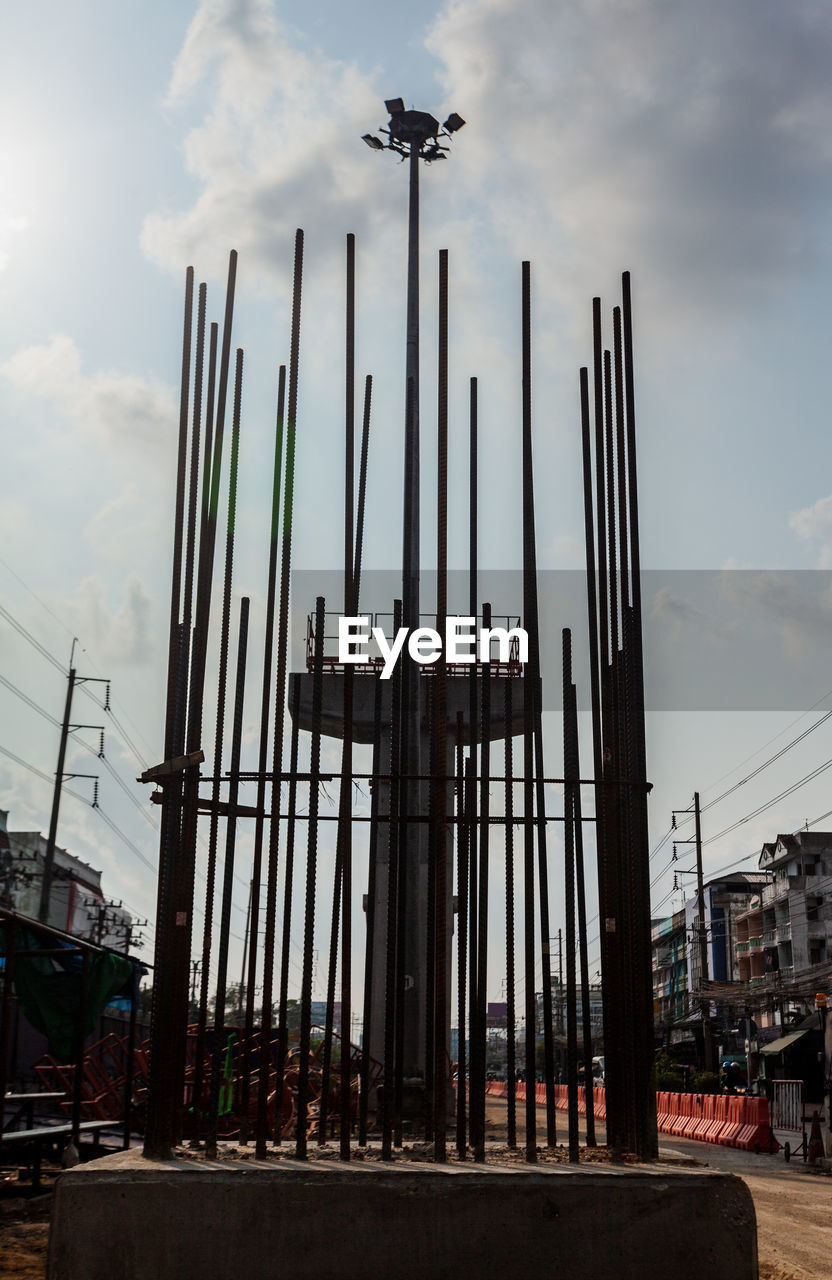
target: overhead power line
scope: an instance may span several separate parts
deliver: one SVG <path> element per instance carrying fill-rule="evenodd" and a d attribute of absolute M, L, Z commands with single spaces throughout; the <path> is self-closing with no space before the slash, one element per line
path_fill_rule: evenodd
<path fill-rule="evenodd" d="M 730 833 L 765 812 L 783 799 L 789 796 L 809 782 L 815 779 L 832 766 L 832 757 L 817 768 L 786 788 L 781 792 L 726 828 L 703 841 L 703 846 L 708 845 Z"/>
<path fill-rule="evenodd" d="M 790 750 L 801 742 L 832 717 L 832 709 L 811 726 L 762 763 L 749 774 L 702 807 L 703 813 L 729 796 L 778 760 Z"/>

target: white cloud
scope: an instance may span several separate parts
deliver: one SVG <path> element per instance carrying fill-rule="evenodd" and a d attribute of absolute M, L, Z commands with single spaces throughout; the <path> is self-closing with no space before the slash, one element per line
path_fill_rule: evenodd
<path fill-rule="evenodd" d="M 143 666 L 160 661 L 159 639 L 154 627 L 154 599 L 136 573 L 130 573 L 122 584 L 120 598 L 114 603 L 108 596 L 107 585 L 99 575 L 89 575 L 80 582 L 74 593 L 58 602 L 58 612 L 64 623 L 95 652 L 97 662 L 105 664 L 110 668 Z"/>
<path fill-rule="evenodd" d="M 570 305 L 614 284 L 622 267 L 629 267 L 665 325 L 733 314 L 814 265 L 824 249 L 832 153 L 826 123 L 832 113 L 832 12 L 816 0 L 703 0 L 696 6 L 677 0 L 447 0 L 426 37 L 447 102 L 469 121 L 449 166 L 437 166 L 432 207 L 460 225 L 472 217 L 505 238 L 515 256 L 534 258 L 542 292 Z M 358 137 L 381 120 L 376 73 L 302 49 L 277 19 L 272 0 L 202 0 L 171 74 L 169 104 L 188 104 L 207 89 L 208 108 L 183 143 L 186 164 L 199 189 L 189 208 L 150 213 L 141 240 L 150 259 L 178 272 L 186 261 L 199 261 L 202 273 L 222 274 L 229 247 L 236 247 L 251 273 L 287 275 L 293 231 L 300 221 L 309 233 L 312 263 L 327 267 L 346 230 L 379 235 L 401 216 L 401 186 L 389 165 L 360 163 Z M 480 244 L 473 250 L 475 275 L 485 271 Z"/>
<path fill-rule="evenodd" d="M 495 223 L 521 255 L 535 250 L 560 291 L 606 284 L 611 272 L 628 266 L 677 312 L 708 305 L 732 312 L 793 273 L 804 273 L 823 251 L 830 184 L 828 127 L 832 98 L 828 69 L 832 50 L 832 11 L 815 0 L 703 0 L 697 5 L 669 0 L 449 0 L 429 35 L 428 46 L 443 64 L 442 80 L 455 107 L 470 121 L 455 156 L 491 207 Z"/>
<path fill-rule="evenodd" d="M 178 213 L 151 213 L 142 230 L 142 247 L 152 260 L 177 272 L 186 261 L 199 261 L 201 271 L 220 272 L 230 247 L 238 248 L 246 264 L 258 271 L 285 273 L 291 266 L 291 243 L 298 223 L 326 245 L 336 240 L 340 250 L 347 229 L 359 234 L 374 220 L 384 220 L 383 187 L 367 191 L 377 176 L 370 166 L 355 163 L 361 135 L 384 111 L 370 82 L 354 65 L 310 55 L 293 46 L 277 22 L 270 0 L 203 0 L 192 22 L 171 77 L 169 103 L 185 100 L 203 81 L 209 81 L 212 104 L 202 123 L 188 134 L 184 146 L 186 166 L 201 188 L 194 205 Z"/>
<path fill-rule="evenodd" d="M 817 501 L 812 505 L 792 513 L 789 518 L 789 527 L 805 542 L 817 545 L 820 568 L 832 568 L 832 496 L 828 496 Z"/>
<path fill-rule="evenodd" d="M 0 374 L 16 388 L 28 395 L 51 401 L 91 435 L 93 444 L 109 443 L 119 447 L 132 446 L 140 449 L 160 443 L 171 436 L 171 424 L 178 424 L 178 408 L 173 389 L 159 382 L 113 372 L 83 373 L 80 353 L 74 341 L 66 335 L 57 334 L 48 343 L 22 348 L 0 365 Z"/>
<path fill-rule="evenodd" d="M 128 483 L 120 494 L 106 501 L 85 526 L 84 534 L 91 547 L 106 560 L 118 564 L 129 564 L 135 562 L 136 548 L 153 546 L 159 537 L 159 517 L 158 504 L 149 502 L 147 492 L 134 483 Z"/>

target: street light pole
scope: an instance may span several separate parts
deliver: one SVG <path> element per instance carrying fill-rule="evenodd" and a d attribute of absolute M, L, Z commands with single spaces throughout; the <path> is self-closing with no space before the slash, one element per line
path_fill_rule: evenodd
<path fill-rule="evenodd" d="M 399 883 L 401 931 L 397 947 L 397 990 L 402 1001 L 397 1015 L 398 1067 L 401 1080 L 427 1080 L 428 1070 L 425 1042 L 425 1024 L 430 981 L 425 944 L 426 931 L 430 910 L 427 868 L 429 859 L 427 826 L 416 820 L 429 816 L 427 787 L 419 780 L 427 747 L 422 744 L 421 684 L 418 667 L 408 661 L 402 665 L 400 767 L 404 782 L 402 873 Z M 419 163 L 445 159 L 448 148 L 441 143 L 464 125 L 462 118 L 453 112 L 442 125 L 429 113 L 406 109 L 403 98 L 385 100 L 389 116 L 388 127 L 380 130 L 387 140 L 368 134 L 362 137 L 373 151 L 388 149 L 409 161 L 406 322 L 405 409 L 402 577 L 402 624 L 410 630 L 420 626 L 420 520 Z"/>
<path fill-rule="evenodd" d="M 403 625 L 410 628 L 418 627 L 419 623 L 420 472 L 419 387 L 420 361 L 419 300 L 419 147 L 411 142 L 409 168 L 408 257 L 407 274 L 405 466 L 403 552 Z"/>

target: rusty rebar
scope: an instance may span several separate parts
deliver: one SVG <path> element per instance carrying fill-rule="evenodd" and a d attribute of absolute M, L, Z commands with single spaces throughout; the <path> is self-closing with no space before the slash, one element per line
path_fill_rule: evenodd
<path fill-rule="evenodd" d="M 507 678 L 504 682 L 504 708 L 505 840 L 505 894 L 506 928 L 507 1066 L 507 1145 L 512 1148 L 516 1147 L 516 1108 L 515 977 L 515 900 L 513 766 L 513 681 Z"/>
<path fill-rule="evenodd" d="M 567 782 L 564 795 L 565 823 L 564 827 L 565 867 L 564 885 L 566 948 L 566 1037 L 567 1041 L 566 1064 L 568 1115 L 568 1146 L 570 1163 L 579 1161 L 577 1039 L 575 889 L 574 833 L 574 782 Z M 567 778 L 574 772 L 575 747 L 570 706 L 572 683 L 571 629 L 564 628 L 562 634 L 563 745 L 564 759 L 564 773 Z M 592 1064 L 585 1064 L 585 1081 Z"/>
<path fill-rule="evenodd" d="M 401 797 L 398 777 L 400 765 L 401 691 L 401 674 L 398 663 L 392 677 L 390 725 L 390 761 L 388 866 L 387 897 L 384 1044 L 384 1066 L 381 1116 L 382 1120 L 382 1159 L 391 1160 L 396 1102 L 395 1070 L 397 985 L 396 973 L 399 950 L 398 920 L 400 823 L 399 810 Z M 394 601 L 394 629 L 401 625 L 402 611 L 401 601 Z"/>
<path fill-rule="evenodd" d="M 249 599 L 245 597 L 241 598 L 229 784 L 228 810 L 217 967 L 217 979 L 208 1131 L 206 1139 L 206 1155 L 216 1157 L 221 1083 L 225 1050 L 225 1019 L 227 972 L 234 873 L 239 779 L 244 703 L 249 607 Z M 230 1080 L 225 1082 L 227 1089 L 232 1087 Z"/>
<path fill-rule="evenodd" d="M 301 993 L 296 1137 L 295 1155 L 299 1159 L 305 1159 L 307 1154 L 312 978 L 314 943 L 315 899 L 317 876 L 317 815 L 319 803 L 319 786 L 323 684 L 323 662 L 325 615 L 325 599 L 319 596 L 316 600 L 313 672 L 312 726 L 310 760 L 309 811 L 306 878 L 302 984 Z"/>
<path fill-rule="evenodd" d="M 274 1130 L 274 1143 L 279 1146 L 281 1139 L 279 1128 L 279 1109 L 284 1087 L 284 1076 L 288 1044 L 288 1028 L 287 1021 L 289 964 L 294 878 L 294 852 L 297 802 L 301 676 L 295 673 L 289 679 L 289 704 L 291 723 L 290 748 L 290 770 L 284 868 L 283 911 L 278 1011 L 277 1051 L 276 1058 L 276 1100 Z M 267 1054 L 271 1066 L 271 1043 L 261 1046 L 261 1054 Z M 262 1142 L 265 1147 L 266 1135 L 264 1131 Z M 259 1113 L 258 1109 L 258 1139 L 259 1143 Z"/>
<path fill-rule="evenodd" d="M 261 1045 L 271 1045 L 271 1018 L 273 993 L 274 943 L 278 874 L 280 777 L 282 766 L 286 700 L 286 674 L 288 643 L 289 594 L 290 590 L 295 447 L 299 361 L 303 259 L 303 231 L 298 228 L 295 239 L 292 306 L 283 500 L 277 655 L 274 691 L 274 717 L 272 799 L 273 818 L 270 826 L 269 837 L 264 953 Z M 265 1157 L 266 1112 L 270 1081 L 271 1051 L 261 1054 L 257 1123 L 258 1137 L 256 1150 L 259 1158 Z"/>
<path fill-rule="evenodd" d="M 583 847 L 583 822 L 581 792 L 580 785 L 575 784 L 573 790 L 575 875 L 581 984 L 583 1058 L 585 1066 L 586 1147 L 596 1146 L 594 1100 L 592 1070 L 593 1044 L 591 1017 L 591 1007 Z M 573 682 L 570 691 L 568 714 L 570 719 L 575 779 L 580 777 L 580 761 L 576 687 Z"/>
<path fill-rule="evenodd" d="M 273 462 L 273 474 L 267 579 L 267 591 L 260 715 L 257 793 L 257 815 L 255 827 L 251 880 L 251 930 L 247 974 L 241 1100 L 241 1128 L 240 1141 L 244 1144 L 247 1140 L 251 1069 L 251 1051 L 254 1029 L 255 986 L 257 969 L 264 826 L 263 812 L 265 803 L 271 701 L 278 536 L 283 450 L 286 371 L 285 364 L 279 367 Z M 270 1046 L 261 1042 L 260 1054 L 270 1054 Z"/>
<path fill-rule="evenodd" d="M 477 993 L 477 1016 L 476 1035 L 472 1031 L 471 1042 L 470 1099 L 472 1138 L 475 1160 L 482 1162 L 485 1158 L 485 1103 L 487 1040 L 488 902 L 489 880 L 491 703 L 490 656 L 486 655 L 481 664 L 481 743 L 479 781 L 479 869 L 477 903 L 478 920 Z M 482 607 L 483 630 L 491 627 L 491 604 L 485 602 Z"/>
<path fill-rule="evenodd" d="M 468 912 L 468 873 L 469 837 L 466 824 L 465 770 L 464 751 L 464 713 L 459 709 L 456 722 L 456 835 L 457 857 L 457 1011 L 458 1033 L 456 1117 L 456 1150 L 459 1159 L 465 1159 L 467 1152 L 466 1115 L 467 1059 L 465 1039 L 466 1035 L 466 999 Z"/>
<path fill-rule="evenodd" d="M 532 431 L 531 287 L 530 263 L 526 260 L 522 265 L 522 464 L 523 486 L 523 612 L 529 639 L 528 686 L 524 691 L 533 701 L 532 724 L 536 778 L 538 881 L 542 968 L 544 1059 L 545 1067 L 547 1144 L 553 1148 L 556 1143 L 556 1104 L 554 1088 L 554 1044 L 551 1007 L 550 922 L 543 777 L 539 618 L 538 613 Z"/>
<path fill-rule="evenodd" d="M 371 785 L 370 831 L 368 857 L 368 876 L 362 1043 L 359 1095 L 358 1143 L 365 1147 L 367 1140 L 370 1075 L 370 1046 L 373 1029 L 373 989 L 375 978 L 376 904 L 379 833 L 379 796 L 380 782 L 375 778 Z M 382 701 L 381 679 L 376 679 L 374 687 L 374 719 L 372 757 L 374 775 L 381 773 Z"/>
<path fill-rule="evenodd" d="M 154 955 L 155 976 L 152 1004 L 151 1035 L 154 1057 L 154 1076 L 149 1089 L 147 1126 L 144 1149 L 146 1155 L 167 1158 L 177 1141 L 177 1071 L 178 1045 L 169 1039 L 170 1024 L 176 1022 L 179 976 L 173 938 L 177 893 L 176 850 L 180 839 L 182 779 L 177 777 L 165 783 L 163 790 L 165 801 L 161 817 L 159 873 L 157 887 L 157 927 Z M 186 272 L 176 492 L 174 519 L 164 743 L 165 759 L 170 758 L 175 729 L 177 683 L 179 670 L 181 571 L 187 441 L 187 428 L 194 269 L 189 266 Z"/>
<path fill-rule="evenodd" d="M 448 992 L 448 857 L 446 815 L 447 801 L 447 668 L 444 647 L 436 668 L 435 729 L 437 782 L 435 788 L 435 838 L 433 855 L 435 866 L 435 943 L 434 1008 L 434 1130 L 435 1156 L 438 1161 L 446 1160 L 448 1060 L 447 1036 L 449 1017 Z M 437 630 L 444 636 L 447 610 L 448 393 L 448 250 L 439 250 L 439 317 L 437 497 Z"/>

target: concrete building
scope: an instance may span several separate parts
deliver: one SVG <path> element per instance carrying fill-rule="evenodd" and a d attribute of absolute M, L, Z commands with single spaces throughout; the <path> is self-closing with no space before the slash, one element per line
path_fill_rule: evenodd
<path fill-rule="evenodd" d="M 670 1032 L 670 1027 L 688 1014 L 688 962 L 685 913 L 684 908 L 672 916 L 653 923 L 652 935 L 654 1020 L 656 1031 Z"/>
<path fill-rule="evenodd" d="M 101 887 L 101 873 L 67 851 L 56 846 L 47 923 L 57 929 L 120 950 L 129 950 L 131 940 L 132 916 L 122 905 L 107 902 Z M 47 840 L 40 832 L 8 830 L 8 811 L 0 810 L 0 896 L 4 905 L 34 919 L 38 918 Z"/>
<path fill-rule="evenodd" d="M 772 1024 L 776 1013 L 789 1003 L 802 1004 L 811 998 L 815 989 L 826 990 L 832 962 L 832 832 L 801 832 L 779 835 L 775 841 L 764 844 L 758 860 L 765 884 L 736 919 L 735 953 L 738 975 L 758 1000 L 762 1025 Z"/>
<path fill-rule="evenodd" d="M 704 884 L 704 909 L 708 971 L 705 977 L 708 982 L 722 984 L 741 981 L 735 949 L 737 921 L 747 909 L 752 897 L 762 891 L 768 877 L 762 872 L 738 872 L 719 877 Z M 690 991 L 699 990 L 702 980 L 699 941 L 699 912 L 698 893 L 694 893 L 684 905 L 687 942 L 687 958 Z"/>
<path fill-rule="evenodd" d="M 652 922 L 654 1018 L 655 1037 L 665 1046 L 681 1045 L 687 1040 L 701 1063 L 704 1057 L 702 992 L 705 988 L 701 968 L 698 895 L 695 891 L 672 917 Z M 715 1045 L 722 1045 L 735 1058 L 737 1009 L 743 1005 L 744 998 L 735 948 L 738 918 L 748 910 L 749 903 L 762 891 L 767 876 L 758 872 L 740 872 L 717 877 L 703 886 L 707 973 L 704 977 L 710 997 L 707 1010 Z"/>

